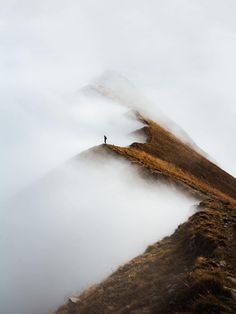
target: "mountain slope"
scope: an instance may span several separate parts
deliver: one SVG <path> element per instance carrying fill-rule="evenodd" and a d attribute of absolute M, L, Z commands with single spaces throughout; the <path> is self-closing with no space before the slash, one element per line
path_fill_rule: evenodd
<path fill-rule="evenodd" d="M 139 116 L 146 125 L 142 131 L 146 134 L 147 142 L 143 144 L 135 143 L 128 147 L 120 147 L 112 145 L 103 145 L 96 150 L 114 154 L 127 159 L 132 163 L 140 167 L 141 172 L 148 178 L 166 180 L 199 196 L 202 200 L 198 207 L 198 211 L 185 223 L 179 226 L 173 235 L 147 248 L 144 253 L 120 268 L 102 283 L 92 287 L 77 297 L 70 299 L 68 303 L 60 308 L 56 313 L 60 314 L 85 313 L 222 313 L 236 313 L 236 214 L 235 210 L 236 194 L 236 180 L 231 176 L 195 151 L 162 127 L 150 120 Z"/>
<path fill-rule="evenodd" d="M 133 143 L 129 148 L 125 148 L 114 146 L 109 146 L 110 149 L 127 158 L 133 162 L 145 167 L 153 172 L 158 171 L 165 175 L 169 175 L 174 180 L 176 180 L 188 185 L 194 190 L 204 194 L 217 197 L 234 202 L 236 198 L 236 179 L 227 173 L 190 147 L 168 131 L 153 121 L 143 118 L 139 116 L 139 117 L 146 125 L 143 130 L 147 137 L 147 141 L 143 144 L 137 143 Z"/>
<path fill-rule="evenodd" d="M 201 210 L 186 223 L 180 226 L 173 235 L 149 247 L 143 255 L 139 256 L 120 268 L 106 280 L 100 284 L 90 288 L 77 298 L 71 299 L 67 305 L 59 309 L 57 313 L 187 313 L 235 313 L 236 281 L 234 249 L 235 251 L 235 229 L 236 217 L 231 215 L 235 209 L 212 202 L 203 202 L 201 206 Z"/>

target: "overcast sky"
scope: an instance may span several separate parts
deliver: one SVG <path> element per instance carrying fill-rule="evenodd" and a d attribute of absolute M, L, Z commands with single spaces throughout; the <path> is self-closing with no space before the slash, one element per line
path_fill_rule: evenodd
<path fill-rule="evenodd" d="M 236 132 L 235 120 L 236 110 L 236 91 L 234 87 L 236 68 L 236 22 L 235 18 L 236 4 L 234 0 L 177 0 L 160 1 L 156 0 L 95 0 L 21 0 L 0 0 L 0 7 L 0 142 L 1 148 L 0 165 L 2 194 L 7 194 L 38 177 L 82 149 L 98 142 L 89 140 L 86 145 L 82 145 L 78 126 L 71 112 L 71 104 L 76 105 L 75 95 L 80 88 L 107 70 L 114 70 L 128 78 L 144 95 L 188 132 L 190 136 L 226 170 L 236 176 L 236 149 L 234 143 Z"/>

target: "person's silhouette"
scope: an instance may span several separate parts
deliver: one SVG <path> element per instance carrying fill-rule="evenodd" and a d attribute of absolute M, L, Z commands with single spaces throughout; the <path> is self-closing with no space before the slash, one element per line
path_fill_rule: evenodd
<path fill-rule="evenodd" d="M 105 134 L 104 137 L 104 143 L 107 144 L 107 138 Z"/>

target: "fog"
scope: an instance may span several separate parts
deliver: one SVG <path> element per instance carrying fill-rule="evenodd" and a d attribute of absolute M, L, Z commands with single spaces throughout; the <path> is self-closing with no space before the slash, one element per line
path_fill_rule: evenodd
<path fill-rule="evenodd" d="M 84 150 L 102 143 L 104 133 L 108 138 L 108 144 L 127 145 L 139 139 L 130 134 L 143 125 L 133 119 L 129 109 L 138 109 L 165 125 L 184 140 L 201 148 L 224 169 L 236 176 L 236 151 L 234 141 L 236 131 L 235 114 L 236 91 L 234 87 L 236 68 L 236 22 L 235 18 L 236 4 L 233 0 L 165 0 L 120 0 L 56 0 L 1 0 L 0 5 L 0 154 L 1 247 L 3 254 L 0 271 L 2 279 L 0 299 L 3 313 L 46 313 L 62 302 L 63 298 L 101 279 L 122 263 L 144 250 L 147 245 L 171 233 L 178 224 L 186 219 L 194 200 L 160 184 L 146 185 L 127 164 L 109 161 L 109 165 L 89 166 L 65 162 Z M 111 88 L 113 96 L 101 93 L 101 86 Z"/>
<path fill-rule="evenodd" d="M 88 88 L 82 88 L 72 95 L 69 99 L 67 97 L 67 103 L 50 96 L 48 100 L 44 94 L 43 102 L 38 104 L 32 103 L 32 98 L 20 106 L 8 106 L 4 114 L 6 119 L 1 126 L 3 130 L 1 135 L 2 139 L 1 143 L 4 148 L 1 155 L 1 174 L 5 179 L 1 189 L 0 195 L 3 199 L 9 197 L 15 193 L 20 189 L 28 185 L 36 180 L 46 173 L 74 155 L 90 147 L 103 143 L 103 135 L 106 134 L 108 138 L 108 143 L 126 146 L 137 138 L 128 134 L 141 127 L 141 123 L 135 120 L 126 108 L 112 102 L 108 99 L 106 99 Z M 33 95 L 37 98 L 39 95 Z"/>
<path fill-rule="evenodd" d="M 47 172 L 52 168 L 92 143 L 81 145 L 77 131 L 81 121 L 67 119 L 71 102 L 78 90 L 107 70 L 114 70 L 128 78 L 147 99 L 154 104 L 152 112 L 160 110 L 184 129 L 194 141 L 226 170 L 236 176 L 235 162 L 236 152 L 234 144 L 235 130 L 235 108 L 236 92 L 234 86 L 236 67 L 235 13 L 236 5 L 233 0 L 210 0 L 206 2 L 201 0 L 159 1 L 129 0 L 125 1 L 93 0 L 48 0 L 35 1 L 27 0 L 1 0 L 0 5 L 0 107 L 1 111 L 0 136 L 1 153 L 0 158 L 1 186 L 0 198 L 8 196 Z"/>
<path fill-rule="evenodd" d="M 15 118 L 14 123 L 22 123 L 22 129 L 11 129 L 15 136 L 21 137 L 24 133 L 24 140 L 11 145 L 12 155 L 6 155 L 6 163 L 11 165 L 16 178 L 15 187 L 2 192 L 0 220 L 1 235 L 0 244 L 3 257 L 0 263 L 1 286 L 0 291 L 0 312 L 6 314 L 33 314 L 51 313 L 70 296 L 103 279 L 119 266 L 144 251 L 147 246 L 172 233 L 178 225 L 186 220 L 193 212 L 197 200 L 179 191 L 173 186 L 155 182 L 148 182 L 140 177 L 136 169 L 126 162 L 107 156 L 101 156 L 97 153 L 81 158 L 77 153 L 102 143 L 104 133 L 108 138 L 108 143 L 125 146 L 135 141 L 143 141 L 133 132 L 144 125 L 136 119 L 133 109 L 142 110 L 141 93 L 124 77 L 113 71 L 109 71 L 95 78 L 66 98 L 68 103 L 59 102 L 55 105 L 53 96 L 51 105 L 42 103 L 36 111 L 28 102 L 17 113 L 22 122 Z M 102 93 L 97 86 L 108 87 L 103 77 L 107 77 L 110 84 L 110 94 Z M 156 116 L 161 121 L 166 118 L 161 113 Z M 40 156 L 43 160 L 33 169 Z M 26 155 L 27 164 L 22 163 Z M 21 150 L 16 149 L 20 143 Z M 21 166 L 21 172 L 16 171 Z"/>
<path fill-rule="evenodd" d="M 155 182 L 148 182 L 140 177 L 136 169 L 130 167 L 128 163 L 119 161 L 107 156 L 103 157 L 97 156 L 96 161 L 92 158 L 90 162 L 87 157 L 83 160 L 74 159 L 55 170 L 25 191 L 7 203 L 2 209 L 0 222 L 1 232 L 0 242 L 2 255 L 0 263 L 1 288 L 0 299 L 0 312 L 6 314 L 18 313 L 23 314 L 37 314 L 48 313 L 64 302 L 66 298 L 103 279 L 120 265 L 144 251 L 146 247 L 174 231 L 178 224 L 186 220 L 193 212 L 193 206 L 198 201 L 182 193 L 174 187 Z"/>
<path fill-rule="evenodd" d="M 147 246 L 172 233 L 178 225 L 186 220 L 194 211 L 193 205 L 197 204 L 197 200 L 179 191 L 173 186 L 162 183 L 147 181 L 141 178 L 136 169 L 128 163 L 105 155 L 90 153 L 82 158 L 76 153 L 102 143 L 104 133 L 108 136 L 108 144 L 127 145 L 134 141 L 142 141 L 133 132 L 144 125 L 136 120 L 131 108 L 141 109 L 138 104 L 138 91 L 132 87 L 127 79 L 114 72 L 109 72 L 94 80 L 105 87 L 104 76 L 109 76 L 109 81 L 113 83 L 112 91 L 115 95 L 118 90 L 123 98 L 118 101 L 100 93 L 95 89 L 93 80 L 70 97 L 70 102 L 67 109 L 62 105 L 50 111 L 43 107 L 37 112 L 22 111 L 25 132 L 30 130 L 34 137 L 39 136 L 35 143 L 31 142 L 21 143 L 25 149 L 22 155 L 14 155 L 14 160 L 22 161 L 24 154 L 31 152 L 32 164 L 27 164 L 28 178 L 34 178 L 33 182 L 26 184 L 27 180 L 22 180 L 23 173 L 16 172 L 20 189 L 1 201 L 0 226 L 1 232 L 0 245 L 2 252 L 0 267 L 1 284 L 0 291 L 0 312 L 6 314 L 18 313 L 23 314 L 51 313 L 70 296 L 103 279 L 118 267 L 145 250 Z M 61 155 L 54 159 L 48 156 L 48 164 L 42 164 L 33 172 L 33 163 L 42 149 L 48 154 L 52 152 Z M 62 144 L 61 149 L 49 146 L 54 140 Z M 38 178 L 44 168 L 47 174 Z M 127 102 L 132 96 L 131 105 L 127 107 Z M 116 80 L 122 81 L 122 89 Z M 70 143 L 62 142 L 70 138 Z M 53 166 L 50 171 L 50 162 Z"/>

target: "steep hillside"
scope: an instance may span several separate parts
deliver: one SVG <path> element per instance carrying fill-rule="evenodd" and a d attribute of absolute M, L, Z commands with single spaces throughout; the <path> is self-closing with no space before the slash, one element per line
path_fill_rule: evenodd
<path fill-rule="evenodd" d="M 235 239 L 236 233 L 235 226 L 236 222 L 235 209 L 221 204 L 208 201 L 200 204 L 199 212 L 189 219 L 189 221 L 179 227 L 173 235 L 147 248 L 144 254 L 139 256 L 120 268 L 106 280 L 100 284 L 92 287 L 76 298 L 71 298 L 68 304 L 59 309 L 57 313 L 138 313 L 235 313 L 236 307 L 236 287 L 235 252 L 236 246 Z"/>
<path fill-rule="evenodd" d="M 179 226 L 174 234 L 151 246 L 142 254 L 120 268 L 103 282 L 90 288 L 80 295 L 69 299 L 67 304 L 58 309 L 57 314 L 100 313 L 236 313 L 236 210 L 236 180 L 231 176 L 211 162 L 159 125 L 148 119 L 138 116 L 146 125 L 142 130 L 148 139 L 145 144 L 134 143 L 129 147 L 120 147 L 112 145 L 104 145 L 97 148 L 97 153 L 102 152 L 111 153 L 126 159 L 140 168 L 142 174 L 151 179 L 164 180 L 175 184 L 191 193 L 197 194 L 202 200 L 198 207 L 198 211 L 185 223 Z"/>
<path fill-rule="evenodd" d="M 188 185 L 195 192 L 199 192 L 207 196 L 213 196 L 234 202 L 236 198 L 236 179 L 211 162 L 205 157 L 201 155 L 192 148 L 180 140 L 175 136 L 153 121 L 143 118 L 139 116 L 139 118 L 147 125 L 141 130 L 146 134 L 147 140 L 145 144 L 133 143 L 130 147 L 126 148 L 110 145 L 109 148 L 120 155 L 141 166 L 151 171 L 151 173 L 159 173 L 181 183 Z"/>

